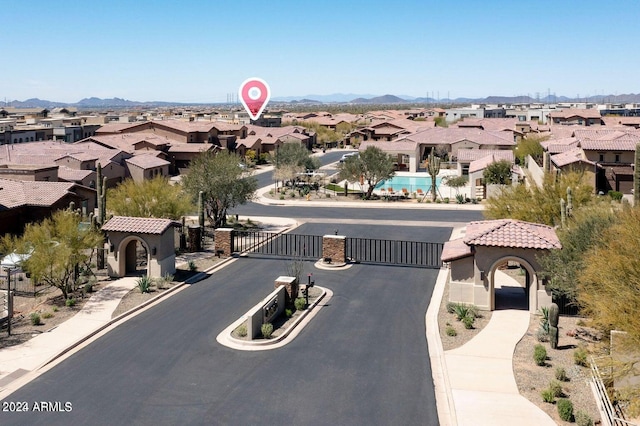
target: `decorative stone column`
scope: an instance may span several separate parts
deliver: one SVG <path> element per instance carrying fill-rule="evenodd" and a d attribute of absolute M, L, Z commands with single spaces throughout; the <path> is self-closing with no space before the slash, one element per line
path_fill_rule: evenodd
<path fill-rule="evenodd" d="M 214 231 L 215 251 L 216 255 L 227 257 L 231 256 L 234 250 L 233 244 L 234 230 L 231 228 L 219 228 Z"/>
<path fill-rule="evenodd" d="M 345 264 L 347 260 L 346 255 L 346 236 L 330 235 L 323 236 L 322 260 L 327 263 L 338 264 Z"/>
<path fill-rule="evenodd" d="M 193 252 L 198 252 L 202 250 L 202 228 L 198 226 L 188 226 L 188 232 L 187 247 L 188 251 Z"/>
<path fill-rule="evenodd" d="M 289 306 L 293 305 L 295 299 L 298 295 L 299 282 L 298 284 L 296 277 L 284 276 L 280 276 L 275 280 L 274 287 L 276 289 L 280 286 L 285 286 L 285 305 L 289 307 Z"/>

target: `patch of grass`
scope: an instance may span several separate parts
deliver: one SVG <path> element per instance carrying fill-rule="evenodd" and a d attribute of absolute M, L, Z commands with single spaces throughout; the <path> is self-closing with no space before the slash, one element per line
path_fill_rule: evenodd
<path fill-rule="evenodd" d="M 55 306 L 52 308 L 53 312 L 58 312 L 58 308 L 59 307 Z"/>
<path fill-rule="evenodd" d="M 446 334 L 449 336 L 453 337 L 457 336 L 457 331 L 451 326 L 447 326 L 446 329 Z"/>
<path fill-rule="evenodd" d="M 563 382 L 569 381 L 568 380 L 568 376 L 567 378 L 566 370 L 562 367 L 556 367 L 555 372 L 555 377 L 558 381 Z"/>
<path fill-rule="evenodd" d="M 555 402 L 555 398 L 551 389 L 545 389 L 541 391 L 541 396 L 543 401 L 547 403 L 553 404 Z"/>
<path fill-rule="evenodd" d="M 544 346 L 540 344 L 536 344 L 534 348 L 534 352 L 533 356 L 534 360 L 537 365 L 542 366 L 546 365 L 547 354 L 546 350 Z"/>
<path fill-rule="evenodd" d="M 577 426 L 593 426 L 594 424 L 593 419 L 586 413 L 582 411 L 578 410 L 575 414 L 575 421 Z"/>
<path fill-rule="evenodd" d="M 42 324 L 40 315 L 37 313 L 35 312 L 30 314 L 30 321 L 32 325 L 37 326 L 41 325 Z"/>
<path fill-rule="evenodd" d="M 463 323 L 466 329 L 473 329 L 474 327 L 474 325 L 475 317 L 470 315 L 469 316 L 465 316 L 462 320 Z"/>
<path fill-rule="evenodd" d="M 581 347 L 580 347 L 574 351 L 573 355 L 575 364 L 580 366 L 584 366 L 584 367 L 588 366 L 588 353 L 585 348 Z"/>
<path fill-rule="evenodd" d="M 553 393 L 554 397 L 560 397 L 564 395 L 562 388 L 562 386 L 560 382 L 556 380 L 552 380 L 549 385 L 549 390 Z"/>
<path fill-rule="evenodd" d="M 453 314 L 455 312 L 455 308 L 456 304 L 455 302 L 447 302 L 446 306 L 446 310 L 449 314 Z"/>
<path fill-rule="evenodd" d="M 76 299 L 74 298 L 68 298 L 70 299 L 66 299 L 65 304 L 67 307 L 71 307 L 75 306 L 76 302 Z"/>
<path fill-rule="evenodd" d="M 50 312 L 46 312 L 42 314 L 42 318 L 44 319 L 48 319 L 53 317 L 54 315 L 54 314 Z"/>

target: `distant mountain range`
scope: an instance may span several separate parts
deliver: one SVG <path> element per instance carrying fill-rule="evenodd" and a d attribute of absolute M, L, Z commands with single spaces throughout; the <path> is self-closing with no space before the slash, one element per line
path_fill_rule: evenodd
<path fill-rule="evenodd" d="M 493 104 L 526 103 L 590 102 L 609 103 L 640 103 L 640 94 L 604 95 L 576 99 L 563 96 L 546 96 L 542 98 L 533 98 L 529 96 L 491 96 L 484 98 L 473 98 L 437 99 L 426 97 L 399 96 L 388 94 L 382 96 L 349 94 L 333 94 L 331 95 L 310 95 L 272 98 L 271 103 L 284 104 L 322 104 L 337 103 L 360 104 L 421 104 L 459 104 L 480 103 Z M 139 107 L 143 108 L 177 106 L 214 105 L 221 105 L 225 103 L 182 103 L 163 101 L 153 101 L 145 102 L 133 101 L 115 97 L 107 99 L 92 97 L 83 99 L 75 103 L 58 102 L 33 98 L 22 101 L 0 102 L 0 107 L 9 106 L 20 108 L 36 107 L 41 108 L 74 107 L 82 109 L 117 108 L 130 108 Z"/>

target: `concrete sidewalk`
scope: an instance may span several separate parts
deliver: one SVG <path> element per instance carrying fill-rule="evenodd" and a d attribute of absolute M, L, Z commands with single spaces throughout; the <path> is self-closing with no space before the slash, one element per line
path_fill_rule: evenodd
<path fill-rule="evenodd" d="M 39 369 L 69 349 L 93 335 L 111 322 L 111 316 L 123 297 L 136 286 L 137 277 L 126 277 L 112 282 L 95 293 L 77 314 L 53 329 L 39 335 L 20 345 L 0 349 L 0 394 L 13 381 L 27 373 Z"/>

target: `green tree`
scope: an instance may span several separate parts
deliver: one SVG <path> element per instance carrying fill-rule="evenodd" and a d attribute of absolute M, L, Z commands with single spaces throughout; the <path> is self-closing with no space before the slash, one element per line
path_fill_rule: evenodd
<path fill-rule="evenodd" d="M 212 225 L 217 228 L 226 225 L 226 215 L 228 209 L 245 203 L 252 198 L 257 186 L 257 180 L 250 172 L 240 166 L 240 158 L 235 154 L 224 151 L 217 154 L 208 152 L 198 155 L 191 163 L 189 169 L 183 180 L 184 189 L 190 195 L 194 203 L 198 198 L 198 194 L 202 190 L 205 214 Z"/>
<path fill-rule="evenodd" d="M 483 177 L 486 184 L 499 184 L 506 185 L 511 183 L 511 163 L 506 160 L 499 160 L 501 161 L 494 162 L 488 165 L 483 172 Z"/>
<path fill-rule="evenodd" d="M 37 224 L 28 224 L 22 237 L 18 238 L 3 238 L 1 243 L 3 252 L 30 253 L 29 258 L 23 262 L 22 266 L 25 271 L 29 272 L 34 280 L 57 288 L 61 291 L 65 299 L 75 290 L 79 284 L 75 277 L 78 265 L 87 265 L 91 256 L 92 250 L 102 242 L 102 235 L 92 227 L 81 227 L 79 214 L 66 210 L 56 211 L 52 216 Z"/>
<path fill-rule="evenodd" d="M 279 180 L 294 180 L 299 174 L 309 170 L 317 170 L 321 165 L 320 160 L 316 157 L 312 157 L 308 149 L 302 145 L 294 143 L 285 143 L 276 150 L 274 159 L 275 167 L 274 176 Z"/>
<path fill-rule="evenodd" d="M 382 181 L 390 179 L 394 174 L 394 157 L 385 153 L 379 148 L 371 146 L 365 150 L 360 152 L 359 156 L 351 156 L 339 165 L 339 178 L 352 182 L 360 182 L 361 179 L 368 184 L 368 188 L 365 194 L 365 199 L 370 199 L 375 186 Z"/>
<path fill-rule="evenodd" d="M 549 137 L 541 137 L 534 135 L 527 135 L 527 137 L 523 138 L 519 141 L 515 150 L 516 157 L 518 158 L 520 164 L 524 164 L 527 156 L 530 155 L 534 160 L 537 164 L 542 165 L 544 150 L 540 142 L 545 140 Z"/>
<path fill-rule="evenodd" d="M 583 270 L 579 277 L 578 298 L 584 313 L 592 319 L 592 325 L 605 332 L 616 330 L 625 332 L 617 343 L 617 353 L 629 353 L 633 355 L 626 359 L 613 359 L 621 364 L 616 366 L 614 373 L 623 377 L 629 374 L 640 375 L 640 359 L 637 352 L 640 347 L 640 259 L 640 208 L 635 208 L 625 208 L 618 216 L 618 222 L 603 232 L 601 243 L 592 247 L 585 257 Z M 633 414 L 640 414 L 640 384 L 636 384 L 623 391 L 632 403 L 631 410 Z"/>
<path fill-rule="evenodd" d="M 540 187 L 534 184 L 529 187 L 523 184 L 503 187 L 499 190 L 498 194 L 487 199 L 483 215 L 488 219 L 511 218 L 530 222 L 546 224 L 552 226 L 559 225 L 561 216 L 560 199 L 566 198 L 566 188 L 571 186 L 573 193 L 573 208 L 577 209 L 591 201 L 594 188 L 585 180 L 583 173 L 573 171 L 561 174 L 557 180 L 555 174 L 547 173 L 543 179 L 543 185 Z"/>
<path fill-rule="evenodd" d="M 468 177 L 466 176 L 457 176 L 451 175 L 443 178 L 443 182 L 445 185 L 455 189 L 457 195 L 459 193 L 459 189 L 467 185 L 468 181 Z"/>
<path fill-rule="evenodd" d="M 616 219 L 617 211 L 611 210 L 611 204 L 605 201 L 600 202 L 596 201 L 576 210 L 568 220 L 567 226 L 556 231 L 562 246 L 561 250 L 552 250 L 538 259 L 543 269 L 542 276 L 548 279 L 547 287 L 556 295 L 565 295 L 573 301 L 577 300 L 578 277 L 585 267 L 585 257 L 588 251 L 601 245 L 601 238 L 605 230 L 612 226 Z"/>
<path fill-rule="evenodd" d="M 107 196 L 108 202 L 108 208 L 114 215 L 140 217 L 168 218 L 176 220 L 194 209 L 189 196 L 180 185 L 171 185 L 167 177 L 157 176 L 155 178 L 138 183 L 129 178 L 115 188 L 108 190 Z"/>

